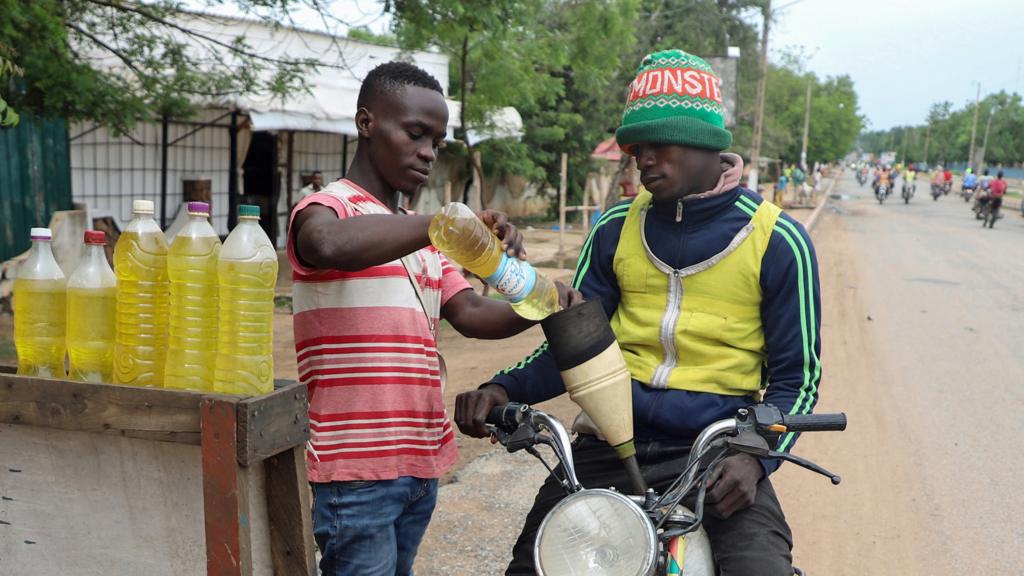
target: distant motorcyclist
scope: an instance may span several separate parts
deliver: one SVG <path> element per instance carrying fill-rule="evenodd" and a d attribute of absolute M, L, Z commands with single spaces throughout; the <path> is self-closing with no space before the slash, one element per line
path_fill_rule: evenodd
<path fill-rule="evenodd" d="M 978 184 L 977 176 L 973 172 L 972 168 L 967 168 L 962 182 L 962 193 L 966 199 L 970 197 L 976 191 Z"/>
<path fill-rule="evenodd" d="M 943 170 L 943 193 L 947 194 L 951 191 L 953 184 L 953 173 L 948 167 Z"/>
<path fill-rule="evenodd" d="M 880 190 L 883 185 L 886 187 L 886 197 L 891 193 L 893 181 L 893 175 L 888 166 L 883 166 L 881 170 L 876 174 L 873 186 L 876 197 L 880 195 Z"/>
<path fill-rule="evenodd" d="M 910 168 L 906 169 L 903 173 L 904 187 L 908 189 L 910 194 L 913 195 L 916 190 L 916 180 L 917 174 L 915 169 L 912 164 Z"/>

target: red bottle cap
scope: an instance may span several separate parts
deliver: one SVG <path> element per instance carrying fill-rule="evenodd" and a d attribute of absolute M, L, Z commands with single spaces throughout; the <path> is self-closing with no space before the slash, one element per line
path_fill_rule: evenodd
<path fill-rule="evenodd" d="M 101 245 L 106 244 L 106 235 L 104 231 L 98 230 L 89 230 L 85 232 L 84 239 L 86 244 L 99 244 Z"/>

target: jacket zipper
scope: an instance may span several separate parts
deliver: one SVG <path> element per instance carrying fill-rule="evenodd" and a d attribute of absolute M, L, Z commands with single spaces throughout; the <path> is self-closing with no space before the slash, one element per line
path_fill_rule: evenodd
<path fill-rule="evenodd" d="M 673 270 L 669 278 L 669 295 L 665 312 L 662 319 L 660 330 L 660 337 L 664 355 L 663 361 L 656 369 L 652 379 L 652 386 L 656 388 L 667 388 L 670 374 L 677 364 L 677 350 L 675 342 L 676 325 L 680 315 L 681 302 L 683 295 L 683 287 L 679 270 Z"/>

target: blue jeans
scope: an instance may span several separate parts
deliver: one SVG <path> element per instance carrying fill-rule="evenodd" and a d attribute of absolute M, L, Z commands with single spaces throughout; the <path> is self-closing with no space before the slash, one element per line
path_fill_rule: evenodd
<path fill-rule="evenodd" d="M 423 479 L 411 477 L 401 477 L 396 480 L 313 483 L 313 519 L 314 537 L 322 555 L 320 566 L 322 576 L 412 576 L 412 569 L 417 550 L 435 507 L 438 484 L 437 479 Z"/>

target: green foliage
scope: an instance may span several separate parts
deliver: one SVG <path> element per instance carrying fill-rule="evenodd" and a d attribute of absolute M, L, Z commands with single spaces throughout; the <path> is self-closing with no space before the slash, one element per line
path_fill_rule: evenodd
<path fill-rule="evenodd" d="M 890 129 L 866 132 L 861 135 L 859 145 L 863 151 L 877 155 L 885 151 L 896 151 L 898 160 L 909 162 L 926 161 L 930 163 L 952 164 L 966 162 L 969 157 L 971 128 L 974 116 L 974 102 L 966 102 L 959 108 L 955 108 L 953 103 L 945 101 L 933 104 L 923 125 L 894 127 Z M 984 157 L 987 164 L 1014 164 L 1024 160 L 1024 104 L 1019 94 L 1010 94 L 1002 91 L 987 96 L 978 103 L 978 120 L 975 143 L 976 149 L 983 147 L 986 127 L 989 133 L 987 146 Z"/>
<path fill-rule="evenodd" d="M 617 125 L 623 87 L 614 79 L 623 62 L 620 57 L 632 47 L 637 0 L 501 0 L 490 2 L 466 2 L 459 0 L 396 0 L 392 6 L 395 32 L 402 47 L 410 50 L 435 44 L 451 57 L 451 94 L 462 102 L 464 125 L 484 126 L 492 113 L 503 106 L 514 106 L 523 117 L 525 133 L 521 141 L 484 142 L 480 147 L 482 162 L 488 175 L 515 174 L 537 183 L 557 184 L 561 152 L 570 154 L 572 196 L 580 197 L 589 164 L 589 152 Z"/>
<path fill-rule="evenodd" d="M 3 91 L 7 91 L 13 84 L 13 77 L 22 75 L 21 69 L 14 64 L 12 58 L 12 50 L 2 43 L 0 43 L 0 89 L 4 89 L 0 94 L 0 128 L 17 126 L 20 121 L 20 117 L 14 109 L 7 104 L 2 95 Z"/>
<path fill-rule="evenodd" d="M 278 59 L 255 53 L 244 37 L 230 38 L 207 36 L 182 23 L 179 11 L 184 4 L 176 0 L 152 0 L 144 3 L 113 0 L 0 0 L 0 43 L 13 49 L 25 77 L 8 98 L 13 106 L 42 115 L 57 115 L 72 119 L 90 119 L 119 130 L 127 130 L 136 122 L 153 120 L 161 114 L 189 116 L 198 102 L 218 101 L 229 95 L 260 93 L 283 96 L 304 87 L 303 77 L 315 65 L 313 61 Z M 235 3 L 244 13 L 271 21 L 280 18 L 299 0 L 239 0 Z M 225 3 L 221 0 L 205 0 L 211 7 Z"/>

